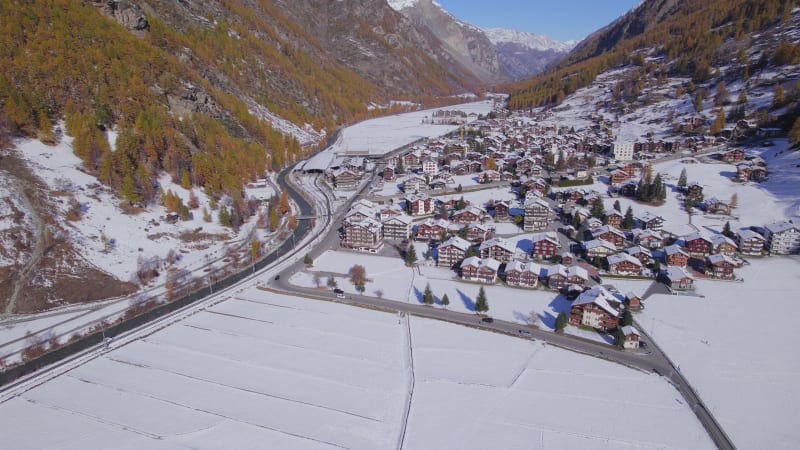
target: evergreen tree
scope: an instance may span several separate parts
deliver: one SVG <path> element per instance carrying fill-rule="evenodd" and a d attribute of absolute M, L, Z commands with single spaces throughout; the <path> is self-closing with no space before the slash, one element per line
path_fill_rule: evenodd
<path fill-rule="evenodd" d="M 304 264 L 308 267 L 314 266 L 313 265 L 313 259 L 309 253 L 307 253 L 304 258 Z"/>
<path fill-rule="evenodd" d="M 625 338 L 624 334 L 620 326 L 615 330 L 614 335 L 614 344 L 616 348 L 622 349 L 624 348 Z"/>
<path fill-rule="evenodd" d="M 721 234 L 729 238 L 733 239 L 735 236 L 731 229 L 731 227 L 729 221 L 726 221 Z"/>
<path fill-rule="evenodd" d="M 409 243 L 406 253 L 405 262 L 407 266 L 411 267 L 415 265 L 418 259 L 416 253 L 415 247 L 414 247 L 413 243 Z"/>
<path fill-rule="evenodd" d="M 555 331 L 558 333 L 563 333 L 563 332 L 565 328 L 568 323 L 568 318 L 565 312 L 560 312 L 556 319 L 555 327 Z"/>
<path fill-rule="evenodd" d="M 405 173 L 404 162 L 403 164 L 403 159 L 401 156 L 398 160 L 397 167 L 396 165 L 395 172 L 398 174 L 403 174 Z"/>
<path fill-rule="evenodd" d="M 621 213 L 621 206 L 619 200 L 615 200 L 615 201 L 613 205 L 614 210 Z"/>
<path fill-rule="evenodd" d="M 475 308 L 476 312 L 483 313 L 488 312 L 489 308 L 488 301 L 486 296 L 485 291 L 483 286 L 481 286 L 476 300 Z"/>
<path fill-rule="evenodd" d="M 634 222 L 634 218 L 632 208 L 629 206 L 626 211 L 621 224 L 623 229 L 629 229 L 633 228 Z"/>
<path fill-rule="evenodd" d="M 620 320 L 620 324 L 623 326 L 629 326 L 633 324 L 633 317 L 631 312 L 629 308 L 625 308 L 622 312 L 622 314 Z"/>
<path fill-rule="evenodd" d="M 425 288 L 423 296 L 423 303 L 430 305 L 434 304 L 434 297 L 430 286 L 428 282 Z"/>
<path fill-rule="evenodd" d="M 231 226 L 231 217 L 229 212 L 226 206 L 222 205 L 220 207 L 218 216 L 220 224 L 224 226 L 229 227 Z"/>
<path fill-rule="evenodd" d="M 330 274 L 328 277 L 327 282 L 327 286 L 332 289 L 335 289 L 338 285 L 338 284 L 333 275 L 334 274 Z"/>
<path fill-rule="evenodd" d="M 466 208 L 467 206 L 467 204 L 463 196 L 458 200 L 456 208 L 457 207 L 458 210 L 462 210 Z"/>
<path fill-rule="evenodd" d="M 463 191 L 463 188 L 461 184 L 458 184 L 457 188 L 456 186 L 456 192 L 460 192 L 459 193 Z"/>
<path fill-rule="evenodd" d="M 604 218 L 605 213 L 605 209 L 602 198 L 597 198 L 592 206 L 591 213 L 590 211 L 591 216 L 601 220 Z"/>
<path fill-rule="evenodd" d="M 444 294 L 441 300 L 443 306 L 445 306 L 445 309 L 450 303 L 449 298 L 447 294 Z"/>
<path fill-rule="evenodd" d="M 687 169 L 683 168 L 679 177 L 678 184 L 677 182 L 678 187 L 683 188 L 687 187 L 687 175 L 686 170 Z"/>

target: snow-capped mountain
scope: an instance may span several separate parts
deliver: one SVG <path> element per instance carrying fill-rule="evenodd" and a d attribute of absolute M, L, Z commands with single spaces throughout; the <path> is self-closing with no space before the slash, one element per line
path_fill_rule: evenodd
<path fill-rule="evenodd" d="M 562 41 L 555 40 L 546 35 L 537 34 L 510 29 L 496 28 L 482 28 L 487 37 L 496 45 L 503 43 L 510 43 L 522 45 L 532 50 L 541 50 L 539 51 L 552 50 L 558 52 L 568 52 L 579 42 L 578 40 Z M 415 0 L 404 0 L 407 2 L 411 2 Z"/>

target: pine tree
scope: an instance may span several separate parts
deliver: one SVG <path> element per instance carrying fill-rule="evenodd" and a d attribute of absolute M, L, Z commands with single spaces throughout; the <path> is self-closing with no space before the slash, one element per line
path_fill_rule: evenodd
<path fill-rule="evenodd" d="M 556 319 L 555 327 L 555 331 L 558 333 L 562 333 L 566 326 L 568 322 L 568 320 L 567 316 L 564 312 L 560 312 Z"/>
<path fill-rule="evenodd" d="M 449 306 L 450 302 L 449 298 L 447 294 L 444 294 L 441 300 L 442 304 L 445 308 L 448 306 Z"/>
<path fill-rule="evenodd" d="M 622 349 L 624 348 L 625 338 L 624 334 L 620 326 L 615 330 L 614 335 L 614 344 L 616 348 Z"/>
<path fill-rule="evenodd" d="M 734 235 L 731 229 L 731 227 L 729 221 L 726 221 L 722 231 L 722 235 L 732 239 L 734 238 Z"/>
<path fill-rule="evenodd" d="M 615 201 L 613 205 L 614 210 L 621 213 L 621 206 L 619 200 L 615 200 Z"/>
<path fill-rule="evenodd" d="M 678 187 L 683 188 L 687 187 L 687 175 L 686 170 L 687 169 L 683 168 L 679 177 L 678 184 L 677 182 Z"/>
<path fill-rule="evenodd" d="M 220 206 L 220 207 L 218 216 L 220 224 L 223 226 L 230 227 L 231 225 L 231 217 L 229 212 L 227 208 L 224 205 Z"/>
<path fill-rule="evenodd" d="M 430 305 L 434 304 L 434 297 L 429 283 L 428 283 L 425 288 L 423 296 L 423 303 Z"/>
<path fill-rule="evenodd" d="M 489 308 L 488 301 L 483 286 L 481 286 L 478 294 L 476 299 L 475 310 L 476 312 L 483 313 L 488 312 Z"/>
<path fill-rule="evenodd" d="M 633 228 L 634 222 L 634 218 L 632 208 L 629 206 L 627 209 L 621 224 L 623 229 L 629 229 Z"/>
<path fill-rule="evenodd" d="M 604 218 L 605 212 L 605 207 L 601 198 L 597 198 L 592 206 L 591 213 L 590 211 L 591 216 L 601 220 Z"/>
<path fill-rule="evenodd" d="M 313 265 L 313 259 L 309 253 L 307 253 L 304 258 L 304 264 L 308 267 L 314 266 Z"/>
<path fill-rule="evenodd" d="M 334 274 L 330 274 L 328 277 L 327 282 L 327 286 L 332 289 L 335 289 L 338 285 L 338 284 L 333 275 Z"/>
<path fill-rule="evenodd" d="M 633 317 L 631 312 L 629 308 L 625 308 L 622 313 L 620 320 L 620 324 L 623 326 L 629 326 L 633 324 Z"/>
<path fill-rule="evenodd" d="M 403 164 L 403 159 L 401 156 L 399 159 L 398 157 L 398 162 L 395 170 L 397 174 L 403 174 L 405 173 L 404 162 Z"/>
<path fill-rule="evenodd" d="M 467 204 L 463 196 L 461 196 L 457 203 L 457 210 L 462 210 L 466 208 L 467 206 Z"/>
<path fill-rule="evenodd" d="M 413 243 L 409 243 L 408 247 L 406 251 L 405 262 L 407 266 L 412 267 L 416 265 L 417 259 L 416 251 L 414 246 Z"/>

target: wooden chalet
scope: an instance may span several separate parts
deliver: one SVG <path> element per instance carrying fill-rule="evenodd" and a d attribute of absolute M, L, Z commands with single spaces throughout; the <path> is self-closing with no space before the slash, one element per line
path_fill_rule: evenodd
<path fill-rule="evenodd" d="M 475 222 L 479 222 L 482 220 L 484 212 L 483 210 L 477 207 L 473 206 L 469 206 L 464 209 L 453 212 L 450 219 L 453 223 L 462 224 L 467 224 Z"/>
<path fill-rule="evenodd" d="M 469 242 L 459 237 L 455 236 L 442 243 L 438 248 L 438 253 L 437 266 L 442 267 L 451 268 L 463 260 L 472 244 Z"/>
<path fill-rule="evenodd" d="M 637 229 L 633 231 L 634 243 L 649 249 L 659 249 L 664 247 L 664 240 L 661 233 L 651 230 L 645 230 Z"/>
<path fill-rule="evenodd" d="M 546 229 L 549 222 L 550 208 L 549 204 L 545 200 L 536 198 L 526 201 L 524 207 L 525 211 L 524 216 L 523 227 L 524 231 L 537 231 Z"/>
<path fill-rule="evenodd" d="M 713 246 L 712 241 L 696 232 L 684 237 L 685 247 L 690 257 L 702 258 L 713 253 Z"/>
<path fill-rule="evenodd" d="M 678 266 L 669 266 L 661 273 L 661 281 L 663 282 L 673 290 L 694 290 L 694 277 L 690 275 L 684 267 Z"/>
<path fill-rule="evenodd" d="M 601 239 L 614 244 L 617 248 L 621 248 L 624 246 L 626 239 L 625 234 L 621 231 L 609 225 L 604 225 L 592 231 L 593 239 Z"/>
<path fill-rule="evenodd" d="M 560 264 L 556 264 L 558 265 L 551 266 L 547 268 L 547 282 L 548 288 L 556 290 L 560 290 L 565 288 L 569 285 L 566 267 Z"/>
<path fill-rule="evenodd" d="M 587 258 L 605 258 L 617 252 L 617 247 L 613 243 L 600 239 L 596 239 L 582 243 L 584 248 Z"/>
<path fill-rule="evenodd" d="M 507 263 L 513 260 L 516 247 L 508 240 L 501 238 L 493 238 L 480 243 L 479 251 L 482 258 L 492 258 L 498 261 Z"/>
<path fill-rule="evenodd" d="M 536 288 L 541 271 L 541 267 L 537 264 L 532 262 L 523 262 L 515 260 L 507 264 L 505 271 L 506 284 L 519 287 Z"/>
<path fill-rule="evenodd" d="M 534 234 L 531 239 L 532 241 L 532 256 L 539 259 L 548 259 L 557 254 L 560 248 L 560 244 L 556 232 L 543 232 Z"/>
<path fill-rule="evenodd" d="M 640 333 L 635 327 L 631 326 L 624 326 L 621 328 L 624 338 L 623 348 L 628 349 L 638 349 L 640 346 Z"/>
<path fill-rule="evenodd" d="M 634 275 L 641 276 L 644 267 L 640 260 L 625 252 L 622 252 L 607 256 L 608 269 L 609 273 L 625 275 Z"/>
<path fill-rule="evenodd" d="M 714 234 L 709 239 L 712 244 L 712 253 L 720 253 L 729 256 L 733 257 L 737 253 L 738 249 L 737 245 L 735 241 L 721 234 Z"/>
<path fill-rule="evenodd" d="M 435 204 L 435 199 L 434 199 L 426 194 L 415 194 L 404 197 L 408 205 L 407 211 L 408 210 L 412 216 L 417 216 L 431 214 L 434 212 Z"/>
<path fill-rule="evenodd" d="M 412 221 L 411 217 L 405 214 L 398 214 L 387 218 L 382 222 L 383 226 L 383 234 L 386 239 L 394 239 L 398 240 L 407 239 L 411 233 L 411 225 Z"/>
<path fill-rule="evenodd" d="M 504 201 L 494 202 L 494 221 L 508 221 L 510 217 L 510 207 L 508 203 Z"/>
<path fill-rule="evenodd" d="M 493 235 L 492 229 L 487 225 L 480 223 L 473 223 L 466 226 L 467 239 L 473 242 L 479 243 L 491 239 Z"/>
<path fill-rule="evenodd" d="M 482 283 L 491 284 L 495 283 L 500 264 L 500 262 L 492 258 L 481 258 L 475 256 L 464 259 L 460 267 L 461 273 L 461 278 L 466 281 L 477 281 Z"/>
<path fill-rule="evenodd" d="M 713 254 L 706 257 L 706 274 L 718 279 L 732 280 L 735 279 L 734 268 L 738 266 L 737 262 L 728 256 L 723 254 Z"/>
<path fill-rule="evenodd" d="M 341 243 L 343 247 L 359 251 L 371 253 L 378 253 L 383 245 L 383 228 L 381 224 L 374 219 L 369 218 L 355 223 L 345 222 L 344 227 L 344 237 Z"/>
<path fill-rule="evenodd" d="M 576 326 L 588 326 L 596 329 L 602 332 L 607 332 L 617 329 L 620 315 L 620 301 L 599 284 L 590 289 L 580 294 L 572 304 L 570 311 L 569 324 Z"/>
<path fill-rule="evenodd" d="M 677 245 L 673 244 L 665 248 L 665 252 L 666 264 L 670 266 L 683 267 L 687 266 L 690 257 L 688 253 L 681 247 Z"/>
<path fill-rule="evenodd" d="M 739 250 L 742 255 L 753 256 L 759 256 L 763 255 L 766 239 L 760 234 L 749 229 L 742 229 L 737 232 L 737 237 Z"/>
<path fill-rule="evenodd" d="M 451 222 L 445 219 L 437 219 L 429 218 L 415 226 L 415 235 L 417 240 L 422 240 L 439 239 L 444 235 L 450 233 L 452 226 Z"/>

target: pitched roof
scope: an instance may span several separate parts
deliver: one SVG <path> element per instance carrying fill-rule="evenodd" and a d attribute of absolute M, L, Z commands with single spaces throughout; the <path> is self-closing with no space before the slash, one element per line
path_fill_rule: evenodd
<path fill-rule="evenodd" d="M 596 285 L 580 294 L 572 305 L 575 306 L 590 304 L 594 304 L 601 308 L 615 318 L 619 315 L 619 310 L 612 305 L 620 302 L 608 291 L 603 287 L 599 285 Z"/>

